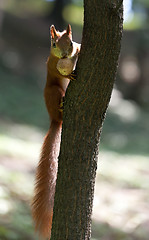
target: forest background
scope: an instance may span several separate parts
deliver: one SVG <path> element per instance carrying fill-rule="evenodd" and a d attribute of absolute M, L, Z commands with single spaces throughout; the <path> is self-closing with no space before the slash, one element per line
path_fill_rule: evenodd
<path fill-rule="evenodd" d="M 43 90 L 46 79 L 46 62 L 50 49 L 49 26 L 54 23 L 57 29 L 63 30 L 69 22 L 72 26 L 74 41 L 81 43 L 83 20 L 83 1 L 64 0 L 60 1 L 28 0 L 0 0 L 0 7 L 0 240 L 7 240 L 39 239 L 34 233 L 30 210 L 30 203 L 33 190 L 34 175 L 43 138 L 49 126 L 49 119 L 45 107 L 43 97 Z M 104 125 L 101 140 L 95 191 L 92 227 L 92 240 L 147 240 L 149 232 L 149 211 L 148 207 L 149 195 L 149 81 L 149 0 L 124 0 L 124 30 L 121 53 L 116 81 L 106 119 Z"/>

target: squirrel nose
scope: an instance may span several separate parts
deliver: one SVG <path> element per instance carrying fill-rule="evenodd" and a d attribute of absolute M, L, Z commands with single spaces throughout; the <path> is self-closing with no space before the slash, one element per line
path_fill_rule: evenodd
<path fill-rule="evenodd" d="M 62 54 L 62 58 L 67 58 L 67 54 L 65 53 L 66 54 Z"/>

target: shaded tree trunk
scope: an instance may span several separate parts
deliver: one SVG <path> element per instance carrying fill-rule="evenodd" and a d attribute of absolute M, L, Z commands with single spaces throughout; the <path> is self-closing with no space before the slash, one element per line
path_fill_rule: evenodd
<path fill-rule="evenodd" d="M 77 66 L 77 80 L 70 83 L 66 96 L 66 100 L 64 108 L 64 115 L 61 147 L 59 159 L 59 165 L 56 189 L 52 233 L 51 240 L 86 240 L 90 239 L 91 231 L 91 219 L 95 180 L 97 164 L 97 160 L 99 144 L 99 140 L 105 115 L 110 99 L 116 73 L 120 49 L 120 45 L 122 34 L 122 1 L 110 0 L 84 0 L 84 25 L 81 51 L 79 60 Z"/>

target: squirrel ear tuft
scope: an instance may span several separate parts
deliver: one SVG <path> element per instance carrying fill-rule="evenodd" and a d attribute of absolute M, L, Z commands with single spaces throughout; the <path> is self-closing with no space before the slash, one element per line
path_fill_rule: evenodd
<path fill-rule="evenodd" d="M 51 25 L 50 30 L 51 36 L 53 39 L 57 37 L 57 33 L 54 25 Z"/>
<path fill-rule="evenodd" d="M 66 32 L 68 36 L 72 36 L 72 33 L 71 26 L 72 25 L 68 24 Z"/>

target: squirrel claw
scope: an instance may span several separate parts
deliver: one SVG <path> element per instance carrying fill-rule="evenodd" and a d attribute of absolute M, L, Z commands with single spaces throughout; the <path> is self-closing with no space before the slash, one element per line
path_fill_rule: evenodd
<path fill-rule="evenodd" d="M 72 72 L 68 77 L 69 79 L 73 81 L 76 80 L 76 70 L 72 71 Z"/>
<path fill-rule="evenodd" d="M 62 97 L 59 107 L 59 111 L 62 113 L 63 113 L 64 107 L 64 100 L 65 102 L 64 97 Z"/>

